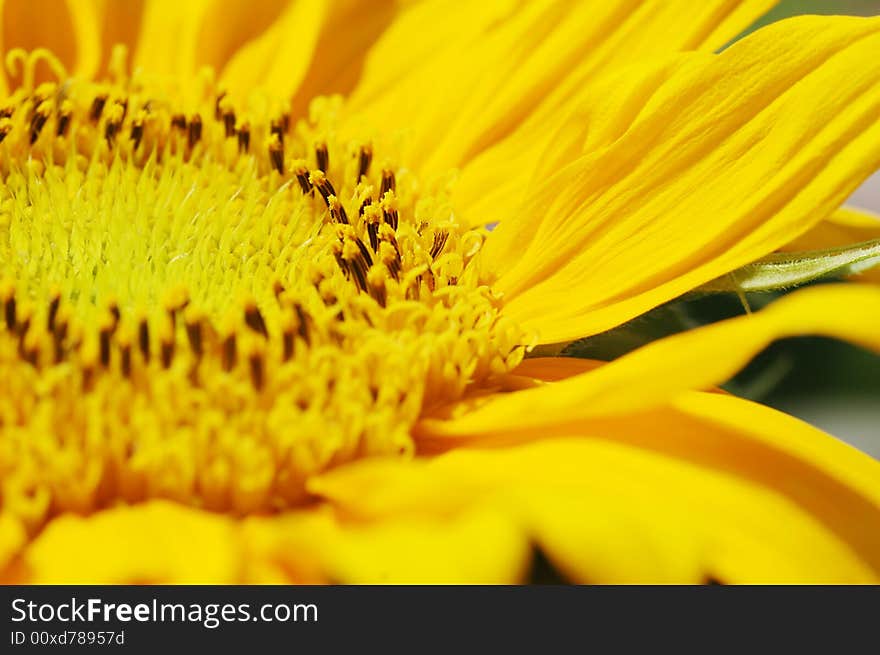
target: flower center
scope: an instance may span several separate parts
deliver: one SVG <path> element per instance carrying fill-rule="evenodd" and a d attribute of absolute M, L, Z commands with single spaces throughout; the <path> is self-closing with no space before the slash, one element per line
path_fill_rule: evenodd
<path fill-rule="evenodd" d="M 0 110 L 0 267 L 0 473 L 3 507 L 36 531 L 50 515 L 161 496 L 209 508 L 243 513 L 283 508 L 304 501 L 307 476 L 361 456 L 412 453 L 410 429 L 426 406 L 459 397 L 469 385 L 508 370 L 522 357 L 523 333 L 500 314 L 500 303 L 480 275 L 477 258 L 484 234 L 459 226 L 443 189 L 425 188 L 407 169 L 385 162 L 376 166 L 370 144 L 335 138 L 333 101 L 315 101 L 310 122 L 260 108 L 244 117 L 222 93 L 208 92 L 186 113 L 158 94 L 127 80 L 123 83 L 72 82 L 18 89 Z"/>

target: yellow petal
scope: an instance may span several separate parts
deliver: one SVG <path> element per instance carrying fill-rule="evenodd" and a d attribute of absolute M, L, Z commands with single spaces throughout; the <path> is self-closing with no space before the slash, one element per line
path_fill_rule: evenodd
<path fill-rule="evenodd" d="M 760 312 L 727 320 L 655 341 L 597 369 L 555 383 L 502 396 L 492 403 L 452 421 L 425 422 L 439 434 L 464 434 L 497 433 L 544 426 L 549 415 L 571 420 L 619 414 L 664 403 L 682 391 L 693 389 L 708 389 L 729 379 L 756 354 L 776 339 L 801 335 L 824 335 L 847 340 L 880 352 L 880 333 L 875 322 L 880 313 L 880 287 L 849 283 L 807 288 L 784 297 Z"/>
<path fill-rule="evenodd" d="M 363 78 L 352 97 L 351 109 L 374 126 L 399 126 L 406 131 L 405 161 L 418 164 L 424 174 L 439 173 L 463 163 L 514 130 L 535 108 L 550 114 L 599 68 L 682 49 L 719 47 L 774 3 L 768 1 L 742 2 L 728 0 L 694 3 L 664 0 L 639 3 L 620 1 L 600 3 L 568 2 L 530 2 L 462 3 L 445 0 L 429 0 L 408 10 L 379 42 L 367 61 Z"/>
<path fill-rule="evenodd" d="M 258 87 L 277 98 L 290 98 L 304 79 L 311 63 L 317 55 L 315 51 L 322 27 L 327 19 L 330 9 L 328 3 L 321 0 L 296 0 L 289 5 L 268 30 L 236 52 L 224 69 L 221 78 L 222 85 L 234 95 L 243 95 Z"/>
<path fill-rule="evenodd" d="M 0 514 L 0 546 L 21 551 L 18 561 L 0 572 L 2 582 L 38 584 L 144 584 L 327 583 L 512 583 L 522 580 L 528 563 L 529 544 L 525 531 L 503 514 L 486 512 L 474 507 L 450 517 L 425 517 L 419 520 L 389 518 L 367 523 L 341 522 L 328 505 L 267 517 L 254 517 L 242 520 L 164 501 L 153 501 L 139 505 L 115 507 L 87 517 L 68 515 L 53 519 L 33 542 L 23 547 L 19 526 Z"/>
<path fill-rule="evenodd" d="M 194 510 L 163 501 L 156 501 L 144 505 L 111 509 L 86 517 L 67 515 L 53 520 L 26 550 L 23 557 L 23 568 L 27 582 L 38 584 L 137 584 L 159 583 L 180 584 L 207 583 L 231 584 L 239 581 L 242 564 L 241 543 L 236 537 L 233 521 L 227 517 Z"/>
<path fill-rule="evenodd" d="M 618 78 L 615 70 L 632 62 L 645 61 L 679 51 L 714 51 L 738 34 L 774 5 L 776 1 L 722 2 L 645 2 L 630 10 L 599 48 L 591 49 L 514 132 L 465 164 L 455 188 L 455 201 L 467 219 L 478 225 L 507 219 L 540 177 L 540 169 L 547 170 L 571 160 L 560 152 L 560 133 L 564 118 L 579 105 L 584 90 L 595 77 L 609 75 L 614 78 L 612 93 L 625 86 L 625 80 Z M 580 136 L 582 127 L 579 117 L 569 131 Z"/>
<path fill-rule="evenodd" d="M 824 515 L 815 516 L 799 495 L 727 471 L 701 466 L 640 447 L 584 437 L 602 437 L 588 427 L 566 439 L 552 439 L 492 450 L 459 449 L 413 466 L 394 461 L 368 462 L 315 479 L 312 489 L 345 510 L 375 521 L 387 516 L 446 516 L 476 504 L 516 518 L 560 568 L 577 581 L 606 583 L 627 582 L 700 582 L 713 577 L 728 582 L 869 582 L 877 579 L 878 552 L 861 549 L 864 543 L 847 541 L 856 522 L 868 519 L 873 526 L 880 518 L 878 506 L 844 505 L 835 510 L 841 523 L 850 509 L 858 510 L 847 524 L 829 524 Z"/>
<path fill-rule="evenodd" d="M 332 9 L 315 47 L 316 54 L 308 71 L 300 83 L 292 101 L 291 110 L 292 115 L 305 115 L 309 102 L 318 95 L 347 94 L 355 87 L 362 72 L 366 56 L 375 42 L 389 25 L 396 14 L 398 4 L 393 0 L 374 0 L 370 2 L 359 0 L 335 0 Z M 404 62 L 410 60 L 408 55 L 399 59 Z"/>
<path fill-rule="evenodd" d="M 177 80 L 182 84 L 191 83 L 197 71 L 197 46 L 199 33 L 207 14 L 212 8 L 212 0 L 190 0 L 183 2 L 172 0 L 144 0 L 144 4 L 133 62 L 134 68 L 146 71 L 152 75 Z"/>
<path fill-rule="evenodd" d="M 817 250 L 859 243 L 880 238 L 880 216 L 854 207 L 842 207 L 807 232 L 781 247 L 780 251 L 791 252 Z M 880 284 L 880 268 L 876 267 L 855 276 L 856 279 Z"/>
<path fill-rule="evenodd" d="M 281 571 L 300 570 L 303 560 L 316 561 L 324 580 L 354 584 L 508 584 L 522 581 L 528 564 L 529 544 L 526 534 L 518 525 L 503 514 L 483 510 L 475 506 L 453 516 L 383 517 L 375 521 L 341 522 L 329 512 L 318 512 L 306 520 L 279 518 L 253 520 L 248 523 L 248 540 L 252 542 L 258 535 L 263 544 L 257 559 L 270 562 Z"/>
<path fill-rule="evenodd" d="M 676 60 L 639 65 L 620 75 L 621 87 L 606 79 L 581 112 L 586 153 L 552 175 L 540 177 L 520 211 L 500 224 L 486 244 L 485 257 L 501 277 L 495 287 L 507 295 L 506 311 L 524 326 L 537 330 L 543 342 L 563 341 L 608 329 L 688 290 L 777 249 L 827 215 L 880 164 L 880 61 L 871 55 L 880 47 L 880 19 L 833 17 L 801 17 L 770 25 L 717 55 L 680 55 Z M 564 137 L 560 149 L 577 149 L 577 134 Z"/>

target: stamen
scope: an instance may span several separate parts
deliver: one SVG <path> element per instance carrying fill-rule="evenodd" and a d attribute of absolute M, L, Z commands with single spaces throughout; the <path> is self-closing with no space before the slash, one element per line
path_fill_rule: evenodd
<path fill-rule="evenodd" d="M 249 151 L 250 139 L 250 127 L 248 123 L 244 123 L 239 128 L 237 133 L 238 137 L 239 152 L 246 153 Z"/>
<path fill-rule="evenodd" d="M 51 110 L 51 106 L 49 101 L 43 101 L 37 108 L 31 120 L 30 129 L 30 144 L 33 145 L 37 140 L 42 129 L 48 120 Z"/>
<path fill-rule="evenodd" d="M 198 143 L 202 135 L 202 120 L 199 114 L 194 114 L 191 119 L 188 125 L 188 144 L 190 149 L 194 147 L 196 143 Z"/>
<path fill-rule="evenodd" d="M 237 358 L 236 335 L 232 331 L 224 340 L 222 346 L 222 367 L 224 371 L 228 372 L 232 370 L 235 366 Z"/>
<path fill-rule="evenodd" d="M 283 127 L 283 123 L 281 120 L 273 119 L 270 124 L 270 135 L 276 137 L 283 150 L 284 142 L 284 132 L 287 130 Z"/>
<path fill-rule="evenodd" d="M 146 363 L 149 363 L 151 355 L 149 332 L 149 326 L 146 318 L 142 318 L 138 324 L 138 343 L 139 349 L 143 358 Z"/>
<path fill-rule="evenodd" d="M 382 177 L 379 195 L 382 199 L 388 191 L 396 191 L 396 181 L 394 172 L 390 170 L 386 169 L 382 171 Z"/>
<path fill-rule="evenodd" d="M 393 190 L 384 193 L 380 204 L 382 209 L 385 221 L 392 229 L 396 231 L 398 227 L 399 218 L 398 211 L 398 203 Z"/>
<path fill-rule="evenodd" d="M 369 144 L 361 147 L 359 152 L 358 175 L 358 182 L 367 175 L 369 170 L 373 155 L 372 147 Z"/>
<path fill-rule="evenodd" d="M 61 104 L 57 121 L 56 137 L 65 137 L 70 125 L 73 112 L 73 104 L 68 100 L 64 100 Z"/>
<path fill-rule="evenodd" d="M 94 98 L 89 113 L 89 118 L 93 123 L 97 123 L 100 118 L 108 98 L 108 94 L 100 94 Z"/>
<path fill-rule="evenodd" d="M 337 195 L 335 190 L 323 171 L 317 170 L 311 172 L 309 176 L 309 180 L 314 187 L 317 188 L 326 203 L 329 203 L 329 197 Z"/>
<path fill-rule="evenodd" d="M 310 178 L 307 167 L 302 164 L 295 164 L 293 168 L 293 172 L 304 194 L 309 194 L 312 189 Z"/>
<path fill-rule="evenodd" d="M 248 301 L 245 310 L 245 322 L 251 329 L 265 338 L 269 337 L 267 327 L 262 315 L 256 305 L 253 301 Z"/>
<path fill-rule="evenodd" d="M 284 170 L 284 163 L 283 142 L 278 134 L 273 134 L 270 138 L 268 146 L 269 157 L 273 167 L 279 174 L 283 174 Z"/>
<path fill-rule="evenodd" d="M 430 253 L 431 258 L 434 259 L 441 253 L 449 237 L 449 233 L 444 230 L 435 233 L 433 244 Z"/>
<path fill-rule="evenodd" d="M 163 338 L 160 345 L 160 358 L 163 369 L 168 369 L 171 365 L 174 356 L 175 348 L 175 343 L 172 337 L 168 336 Z"/>
<path fill-rule="evenodd" d="M 319 143 L 315 145 L 315 149 L 317 168 L 325 174 L 328 172 L 329 164 L 329 155 L 326 143 Z"/>
<path fill-rule="evenodd" d="M 327 198 L 327 202 L 331 216 L 335 222 L 343 224 L 348 224 L 349 222 L 344 208 L 341 203 L 335 195 L 331 195 Z"/>

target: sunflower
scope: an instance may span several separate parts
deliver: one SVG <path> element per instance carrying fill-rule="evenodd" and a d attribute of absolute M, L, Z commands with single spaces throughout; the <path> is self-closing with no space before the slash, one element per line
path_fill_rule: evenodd
<path fill-rule="evenodd" d="M 763 310 L 656 341 L 610 363 L 536 355 L 535 347 L 598 334 L 779 250 L 834 247 L 877 236 L 874 219 L 837 208 L 880 163 L 880 19 L 802 17 L 777 23 L 722 48 L 773 4 L 765 1 L 643 2 L 266 1 L 6 2 L 2 6 L 6 75 L 0 122 L 0 306 L 0 572 L 7 583 L 512 582 L 526 580 L 536 552 L 569 580 L 585 582 L 858 582 L 880 580 L 880 463 L 796 419 L 716 389 L 776 337 L 822 333 L 880 350 L 880 290 L 865 279 L 796 291 Z"/>

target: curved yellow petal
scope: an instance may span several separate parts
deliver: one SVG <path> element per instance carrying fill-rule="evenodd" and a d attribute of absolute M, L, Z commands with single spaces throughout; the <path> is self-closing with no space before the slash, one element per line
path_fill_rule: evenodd
<path fill-rule="evenodd" d="M 847 340 L 880 352 L 880 334 L 876 322 L 880 312 L 880 287 L 848 283 L 807 288 L 786 296 L 759 312 L 731 319 L 678 334 L 655 341 L 597 369 L 555 383 L 499 397 L 492 405 L 472 411 L 454 422 L 436 421 L 437 433 L 475 434 L 487 432 L 495 433 L 544 426 L 548 416 L 560 416 L 570 420 L 619 414 L 661 404 L 683 391 L 694 389 L 708 389 L 729 379 L 756 354 L 776 339 L 801 335 L 824 335 Z"/>
<path fill-rule="evenodd" d="M 52 520 L 31 543 L 23 545 L 17 526 L 0 517 L 0 546 L 19 549 L 19 556 L 11 566 L 0 567 L 0 579 L 5 583 L 52 584 L 134 584 L 347 583 L 511 583 L 521 581 L 528 565 L 529 543 L 525 532 L 510 518 L 475 507 L 449 517 L 426 517 L 420 520 L 388 518 L 373 522 L 342 522 L 327 505 L 273 516 L 238 519 L 160 500 L 142 504 L 116 507 L 87 516 L 65 515 Z"/>
<path fill-rule="evenodd" d="M 291 2 L 269 29 L 237 51 L 222 71 L 221 84 L 234 95 L 243 95 L 255 88 L 260 88 L 276 98 L 290 98 L 304 79 L 313 60 L 318 55 L 315 51 L 321 30 L 329 14 L 330 5 L 322 0 L 297 0 Z"/>
<path fill-rule="evenodd" d="M 614 70 L 633 62 L 647 61 L 676 52 L 695 51 L 711 52 L 728 42 L 777 3 L 773 0 L 738 2 L 653 2 L 641 3 L 632 9 L 615 31 L 600 48 L 591 50 L 518 127 L 513 133 L 464 164 L 454 191 L 456 204 L 472 224 L 484 224 L 510 218 L 544 170 L 566 163 L 577 155 L 560 152 L 560 133 L 564 128 L 563 121 L 578 105 L 593 79 L 610 75 L 614 80 L 610 93 L 615 93 L 626 84 Z M 582 125 L 576 123 L 569 130 L 580 137 Z"/>
<path fill-rule="evenodd" d="M 304 562 L 309 562 L 325 581 L 353 584 L 496 584 L 521 582 L 526 572 L 530 550 L 527 535 L 518 524 L 503 514 L 482 509 L 476 505 L 451 516 L 396 517 L 386 516 L 374 521 L 342 521 L 326 508 L 307 517 L 257 519 L 247 522 L 247 542 L 260 542 L 260 548 L 252 551 L 265 572 L 269 565 L 279 571 L 302 571 Z M 283 580 L 284 573 L 265 576 Z"/>
<path fill-rule="evenodd" d="M 769 1 L 716 0 L 699 3 L 662 0 L 591 3 L 568 1 L 469 3 L 429 0 L 406 11 L 377 44 L 367 60 L 363 77 L 351 98 L 350 111 L 374 126 L 398 126 L 405 131 L 404 159 L 428 175 L 461 165 L 511 132 L 538 107 L 544 115 L 551 113 L 600 68 L 676 50 L 719 47 L 774 3 Z"/>
<path fill-rule="evenodd" d="M 374 0 L 370 2 L 359 0 L 336 0 L 315 47 L 316 54 L 308 71 L 301 81 L 292 101 L 291 108 L 292 115 L 305 115 L 309 102 L 316 96 L 351 92 L 360 78 L 367 54 L 392 21 L 398 10 L 396 0 Z M 399 57 L 402 61 L 409 61 L 409 54 Z"/>
<path fill-rule="evenodd" d="M 157 501 L 132 507 L 121 506 L 86 517 L 67 515 L 54 519 L 24 552 L 19 573 L 25 582 L 37 584 L 140 584 L 158 583 L 181 584 L 208 583 L 231 584 L 241 580 L 243 546 L 236 535 L 233 520 L 228 517 L 195 510 L 163 501 Z"/>
<path fill-rule="evenodd" d="M 798 493 L 788 494 L 793 484 L 779 488 L 727 471 L 699 465 L 633 445 L 583 437 L 602 437 L 588 426 L 561 439 L 556 438 L 491 450 L 461 449 L 405 467 L 395 460 L 368 462 L 323 476 L 312 483 L 312 489 L 347 511 L 374 522 L 388 516 L 447 516 L 477 504 L 516 518 L 560 568 L 577 581 L 607 583 L 630 582 L 701 582 L 713 577 L 728 582 L 870 582 L 878 579 L 879 552 L 867 550 L 862 542 L 850 540 L 855 522 L 869 520 L 861 533 L 880 522 L 880 507 L 851 504 L 836 508 L 838 523 L 829 523 L 825 515 L 816 516 Z M 857 510 L 846 523 L 846 511 Z"/>
<path fill-rule="evenodd" d="M 189 0 L 185 3 L 174 0 L 144 0 L 140 28 L 132 61 L 134 70 L 143 70 L 154 76 L 176 80 L 181 84 L 192 83 L 198 68 L 197 64 L 198 58 L 197 46 L 199 33 L 207 14 L 212 9 L 212 0 Z"/>
<path fill-rule="evenodd" d="M 495 288 L 507 295 L 506 310 L 516 321 L 539 332 L 542 343 L 563 341 L 608 329 L 699 285 L 775 250 L 826 216 L 880 164 L 880 62 L 870 54 L 880 48 L 880 19 L 833 17 L 799 17 L 765 27 L 716 56 L 693 54 L 630 68 L 613 94 L 613 80 L 606 80 L 580 115 L 586 119 L 579 132 L 564 137 L 559 148 L 573 150 L 586 141 L 583 155 L 554 173 L 540 177 L 517 215 L 502 221 L 487 243 L 484 254 L 489 265 L 500 276 Z"/>
<path fill-rule="evenodd" d="M 880 238 L 880 216 L 862 209 L 846 206 L 839 209 L 805 233 L 782 246 L 780 250 L 786 252 L 792 252 L 827 249 L 833 247 L 859 243 Z M 875 267 L 857 275 L 855 279 L 880 284 L 880 268 Z"/>

